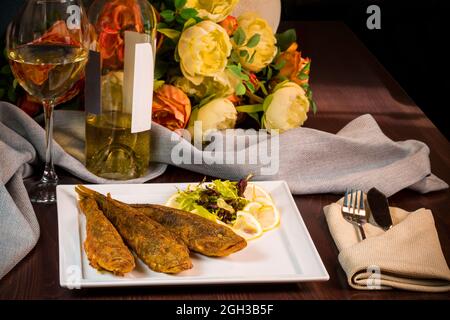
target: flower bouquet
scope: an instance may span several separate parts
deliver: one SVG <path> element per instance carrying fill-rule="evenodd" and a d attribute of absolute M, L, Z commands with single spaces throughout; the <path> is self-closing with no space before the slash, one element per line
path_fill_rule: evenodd
<path fill-rule="evenodd" d="M 172 130 L 187 128 L 192 132 L 195 121 L 201 121 L 203 134 L 209 130 L 218 130 L 249 126 L 282 132 L 302 125 L 305 121 L 310 108 L 315 112 L 316 108 L 309 83 L 311 60 L 303 57 L 298 49 L 295 30 L 291 29 L 276 35 L 266 21 L 254 13 L 245 13 L 237 17 L 230 15 L 239 0 L 171 0 L 153 4 L 159 13 L 157 29 L 159 35 L 157 47 L 155 81 L 155 92 L 153 106 L 153 120 L 158 123 Z"/>

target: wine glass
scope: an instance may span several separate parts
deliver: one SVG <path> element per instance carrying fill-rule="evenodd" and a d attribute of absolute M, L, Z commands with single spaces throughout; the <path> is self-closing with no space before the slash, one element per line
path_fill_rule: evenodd
<path fill-rule="evenodd" d="M 54 169 L 52 153 L 53 129 L 53 108 L 59 101 L 83 75 L 88 56 L 89 46 L 89 23 L 84 9 L 80 0 L 28 0 L 19 14 L 8 27 L 7 36 L 7 53 L 14 76 L 20 85 L 31 95 L 39 100 L 44 107 L 46 139 L 45 167 L 41 181 L 30 191 L 30 197 L 33 202 L 42 203 L 56 203 L 56 187 L 58 179 Z"/>

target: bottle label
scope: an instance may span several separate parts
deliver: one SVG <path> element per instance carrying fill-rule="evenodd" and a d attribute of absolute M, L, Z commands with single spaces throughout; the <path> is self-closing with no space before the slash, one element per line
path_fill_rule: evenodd
<path fill-rule="evenodd" d="M 92 50 L 89 53 L 89 57 L 85 72 L 85 110 L 89 113 L 96 115 L 99 115 L 101 112 L 101 62 L 100 53 Z"/>
<path fill-rule="evenodd" d="M 131 132 L 136 133 L 151 129 L 152 113 L 153 87 L 154 67 L 154 55 L 152 47 L 151 38 L 149 35 L 130 31 L 125 31 L 125 38 L 124 72 L 123 95 L 123 111 L 132 115 Z"/>

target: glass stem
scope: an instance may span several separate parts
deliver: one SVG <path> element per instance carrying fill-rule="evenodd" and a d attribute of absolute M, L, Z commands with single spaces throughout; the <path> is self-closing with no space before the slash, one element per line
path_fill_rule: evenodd
<path fill-rule="evenodd" d="M 46 142 L 45 167 L 41 181 L 42 183 L 57 184 L 58 178 L 54 169 L 53 160 L 53 119 L 54 99 L 49 99 L 51 100 L 46 100 L 42 102 L 44 109 L 45 122 Z"/>

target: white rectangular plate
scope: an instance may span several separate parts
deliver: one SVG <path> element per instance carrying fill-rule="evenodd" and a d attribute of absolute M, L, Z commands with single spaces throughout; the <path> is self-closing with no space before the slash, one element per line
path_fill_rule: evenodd
<path fill-rule="evenodd" d="M 313 243 L 286 183 L 282 181 L 270 181 L 266 182 L 253 182 L 269 192 L 281 214 L 281 222 L 278 227 L 249 242 L 247 247 L 241 251 L 224 258 L 212 258 L 191 252 L 191 257 L 194 268 L 175 275 L 152 272 L 141 260 L 137 261 L 136 269 L 123 277 L 115 276 L 108 273 L 100 273 L 89 265 L 83 246 L 86 235 L 85 216 L 79 212 L 74 185 L 61 185 L 57 187 L 57 207 L 58 211 L 60 282 L 61 286 L 70 288 L 79 287 L 151 286 L 158 285 L 183 285 L 239 283 L 268 283 L 318 281 L 328 281 L 329 276 Z M 129 203 L 151 203 L 164 204 L 170 196 L 176 192 L 177 188 L 184 189 L 189 183 L 171 183 L 165 184 L 112 185 L 88 185 L 86 186 L 104 194 L 109 193 L 116 199 Z"/>

